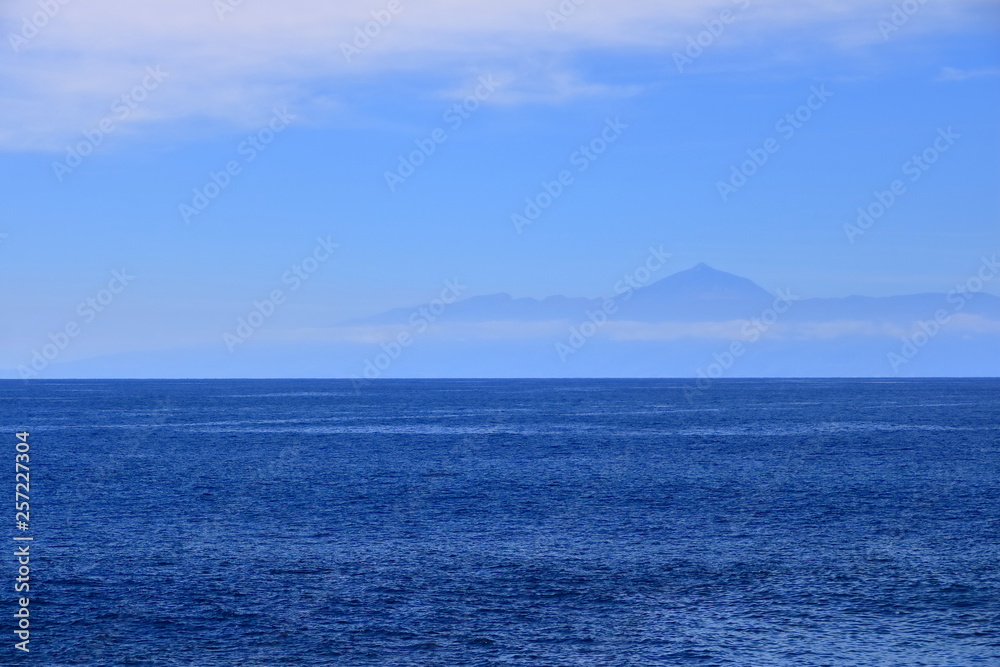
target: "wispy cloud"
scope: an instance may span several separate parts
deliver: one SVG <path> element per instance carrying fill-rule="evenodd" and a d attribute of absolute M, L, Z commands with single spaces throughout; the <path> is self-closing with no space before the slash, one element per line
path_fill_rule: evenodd
<path fill-rule="evenodd" d="M 502 2 L 460 2 L 456 0 L 397 1 L 401 10 L 382 26 L 372 29 L 373 14 L 384 11 L 389 2 L 328 2 L 291 0 L 281 3 L 175 0 L 171 2 L 100 0 L 58 3 L 58 12 L 42 21 L 33 19 L 41 10 L 37 0 L 13 0 L 0 6 L 5 44 L 0 45 L 0 110 L 0 147 L 22 149 L 56 149 L 107 113 L 112 102 L 133 87 L 135 77 L 148 66 L 161 66 L 172 77 L 122 131 L 159 121 L 212 120 L 239 127 L 256 127 L 276 104 L 294 105 L 305 121 L 324 122 L 335 112 L 338 87 L 379 75 L 401 74 L 426 76 L 429 97 L 457 87 L 471 69 L 511 73 L 513 81 L 495 103 L 556 103 L 580 97 L 633 94 L 637 85 L 593 80 L 573 68 L 574 55 L 603 50 L 658 53 L 668 66 L 670 54 L 727 5 L 709 6 L 701 0 L 622 0 L 612 3 L 584 3 L 555 30 L 545 15 L 560 3 L 517 0 Z M 802 42 L 843 43 L 878 42 L 881 38 L 874 26 L 883 7 L 874 7 L 866 0 L 807 0 L 791 5 L 783 0 L 754 0 L 741 15 L 739 30 L 729 29 L 720 49 L 783 38 Z M 928 4 L 923 13 L 950 17 L 936 26 L 974 18 L 983 4 L 978 0 L 951 0 L 938 9 Z M 343 48 L 367 28 L 372 34 L 360 52 L 346 59 Z M 218 12 L 222 3 L 233 11 Z"/>
<path fill-rule="evenodd" d="M 814 322 L 777 323 L 764 330 L 752 320 L 732 320 L 726 321 L 649 323 L 629 321 L 612 321 L 601 327 L 600 336 L 616 342 L 667 342 L 687 339 L 749 341 L 764 338 L 780 340 L 821 341 L 850 337 L 874 337 L 897 338 L 911 333 L 913 327 L 890 323 L 849 320 Z M 569 327 L 576 323 L 568 321 L 552 320 L 537 322 L 500 321 L 438 323 L 428 327 L 422 336 L 429 340 L 491 343 L 507 341 L 546 340 L 565 336 Z M 266 338 L 273 341 L 332 343 L 376 344 L 394 340 L 400 332 L 414 330 L 404 325 L 365 325 L 272 331 Z M 1000 334 L 1000 322 L 976 315 L 956 314 L 948 324 L 947 331 L 952 334 Z"/>
<path fill-rule="evenodd" d="M 943 67 L 935 79 L 938 82 L 950 82 L 965 81 L 970 79 L 1000 76 L 1000 68 L 993 68 L 973 70 L 968 70 L 950 67 Z"/>
<path fill-rule="evenodd" d="M 567 322 L 554 320 L 538 322 L 493 321 L 483 322 L 456 322 L 435 324 L 419 331 L 422 338 L 455 341 L 477 341 L 481 342 L 511 340 L 541 339 L 563 334 L 568 326 Z M 403 332 L 412 334 L 418 331 L 415 327 L 403 325 L 361 325 L 274 331 L 269 338 L 273 340 L 308 342 L 378 344 L 396 339 Z"/>
<path fill-rule="evenodd" d="M 751 320 L 732 320 L 724 322 L 672 322 L 660 323 L 618 322 L 608 324 L 607 334 L 611 339 L 621 341 L 658 341 L 663 342 L 681 339 L 713 339 L 751 342 L 762 338 L 775 339 L 826 340 L 848 336 L 901 336 L 909 330 L 891 325 L 859 321 L 812 322 L 800 323 L 776 323 L 764 329 L 759 323 Z"/>

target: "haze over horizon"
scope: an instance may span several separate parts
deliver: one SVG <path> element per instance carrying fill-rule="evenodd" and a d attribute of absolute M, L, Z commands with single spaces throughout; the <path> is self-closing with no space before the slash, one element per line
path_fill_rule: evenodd
<path fill-rule="evenodd" d="M 552 295 L 539 299 L 497 294 L 470 296 L 461 280 L 447 280 L 438 295 L 426 303 L 341 322 L 321 321 L 304 328 L 275 330 L 266 326 L 289 296 L 280 289 L 253 304 L 253 309 L 222 336 L 229 355 L 220 355 L 216 345 L 185 346 L 148 353 L 115 353 L 76 362 L 59 360 L 59 352 L 71 342 L 69 329 L 55 334 L 15 371 L 23 379 L 51 377 L 156 377 L 179 378 L 246 377 L 348 377 L 356 389 L 381 378 L 482 377 L 641 377 L 698 378 L 704 383 L 727 377 L 831 377 L 1000 376 L 1000 298 L 983 292 L 982 286 L 1000 274 L 998 257 L 984 258 L 977 274 L 947 292 L 884 297 L 804 298 L 790 289 L 769 292 L 748 279 L 700 264 L 657 280 L 652 279 L 669 257 L 652 247 L 646 261 L 614 284 L 613 292 L 593 298 Z M 707 388 L 692 384 L 687 390 L 692 397 Z M 85 311 L 101 307 L 88 301 Z"/>
<path fill-rule="evenodd" d="M 698 322 L 750 321 L 767 306 L 748 293 L 727 312 L 650 288 L 699 263 L 738 276 L 771 293 L 789 289 L 811 307 L 792 311 L 769 332 L 843 346 L 824 367 L 807 365 L 817 350 L 783 346 L 764 362 L 735 366 L 726 373 L 788 373 L 793 368 L 893 375 L 884 358 L 937 314 L 934 303 L 900 300 L 884 326 L 856 303 L 823 312 L 820 299 L 944 294 L 947 323 L 900 373 L 972 374 L 998 343 L 989 304 L 1000 292 L 989 261 L 1000 251 L 999 159 L 1000 5 L 980 0 L 886 2 L 811 0 L 793 6 L 778 0 L 455 3 L 394 0 L 332 4 L 295 0 L 276 6 L 228 0 L 130 3 L 13 1 L 1 6 L 0 175 L 7 186 L 0 222 L 0 255 L 8 265 L 4 324 L 0 329 L 0 377 L 18 377 L 46 349 L 37 377 L 210 372 L 228 377 L 298 375 L 312 363 L 334 377 L 354 374 L 399 332 L 329 333 L 399 308 L 409 312 L 448 293 L 458 302 L 500 293 L 549 301 L 527 320 L 558 323 L 560 328 L 527 327 L 519 305 L 490 304 L 519 325 L 493 331 L 462 331 L 455 323 L 414 344 L 384 373 L 452 374 L 469 360 L 445 356 L 455 340 L 478 341 L 466 355 L 497 355 L 492 365 L 553 373 L 612 372 L 616 354 L 623 372 L 643 373 L 639 340 L 695 339 L 701 347 L 667 352 L 658 372 L 692 376 L 735 331 L 626 328 L 623 310 L 579 352 L 550 366 L 554 345 L 600 300 L 617 296 L 624 276 L 635 278 L 634 320 L 651 326 L 664 308 Z M 961 309 L 946 298 L 962 285 L 978 296 Z M 236 330 L 251 318 L 261 319 L 245 339 Z M 513 346 L 502 351 L 485 343 L 491 336 Z M 450 304 L 437 326 L 457 317 Z M 572 365 L 589 354 L 601 363 Z"/>

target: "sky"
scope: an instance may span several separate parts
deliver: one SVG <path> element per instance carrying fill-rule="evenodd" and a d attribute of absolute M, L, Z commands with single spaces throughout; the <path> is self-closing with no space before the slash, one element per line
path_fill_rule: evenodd
<path fill-rule="evenodd" d="M 321 326 L 430 301 L 452 280 L 467 286 L 462 296 L 507 292 L 515 296 L 603 296 L 657 246 L 672 254 L 664 275 L 702 263 L 752 279 L 769 291 L 792 288 L 805 298 L 947 292 L 1000 249 L 1000 123 L 1000 5 L 969 0 L 909 2 L 740 0 L 715 2 L 629 0 L 456 2 L 450 0 L 350 2 L 222 0 L 135 1 L 16 0 L 0 3 L 0 182 L 0 257 L 5 262 L 5 321 L 0 327 L 0 368 L 11 370 L 71 323 L 84 329 L 64 358 L 211 344 L 276 289 L 285 299 L 269 328 Z"/>

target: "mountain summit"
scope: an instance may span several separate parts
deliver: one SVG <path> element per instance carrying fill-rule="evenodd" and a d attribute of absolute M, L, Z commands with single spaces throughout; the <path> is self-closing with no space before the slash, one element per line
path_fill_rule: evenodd
<path fill-rule="evenodd" d="M 629 301 L 622 306 L 622 317 L 645 321 L 661 321 L 722 320 L 753 316 L 774 301 L 774 296 L 749 279 L 715 269 L 702 262 L 694 267 L 674 274 L 637 290 Z"/>
<path fill-rule="evenodd" d="M 768 292 L 749 279 L 715 269 L 704 263 L 700 263 L 693 267 L 674 274 L 652 284 L 642 290 L 646 294 L 669 292 L 673 297 L 697 298 L 713 300 L 754 299 L 768 299 L 773 298 Z"/>

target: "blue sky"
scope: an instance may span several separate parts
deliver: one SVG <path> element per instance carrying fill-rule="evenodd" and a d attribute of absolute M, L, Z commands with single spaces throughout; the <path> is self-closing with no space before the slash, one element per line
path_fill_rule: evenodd
<path fill-rule="evenodd" d="M 0 220 L 0 252 L 7 266 L 1 367 L 11 368 L 67 321 L 123 267 L 135 276 L 73 347 L 69 357 L 213 343 L 254 300 L 286 285 L 281 278 L 326 238 L 340 246 L 290 297 L 274 327 L 322 326 L 428 300 L 454 277 L 469 285 L 467 296 L 505 291 L 517 296 L 602 296 L 656 244 L 674 253 L 669 273 L 700 262 L 753 279 L 769 290 L 792 287 L 803 297 L 947 292 L 999 248 L 1000 10 L 994 3 L 963 1 L 898 4 L 863 2 L 660 2 L 583 3 L 552 28 L 559 2 L 420 3 L 344 2 L 235 3 L 222 1 L 46 3 L 9 1 L 0 8 L 4 40 L 0 48 L 0 177 L 6 186 Z M 566 170 L 573 180 L 520 234 L 510 219 Z M 906 187 L 882 216 L 852 240 L 844 229 L 898 179 Z M 724 202 L 718 185 L 771 139 L 777 148 Z M 185 217 L 182 209 L 229 163 L 237 172 L 202 212 Z M 436 148 L 393 192 L 387 185 L 386 172 L 428 140 Z M 346 58 L 342 46 L 371 20 L 371 11 L 392 16 L 366 47 Z M 602 154 L 580 160 L 579 148 L 599 138 L 610 123 L 618 132 Z M 915 181 L 906 163 L 926 150 L 941 154 Z M 83 142 L 93 150 L 70 170 L 52 166 Z M 702 52 L 679 68 L 677 58 L 701 32 Z M 791 134 L 777 123 L 797 110 L 804 118 Z M 448 112 L 480 90 L 465 119 Z M 93 141 L 102 120 L 112 131 Z"/>

